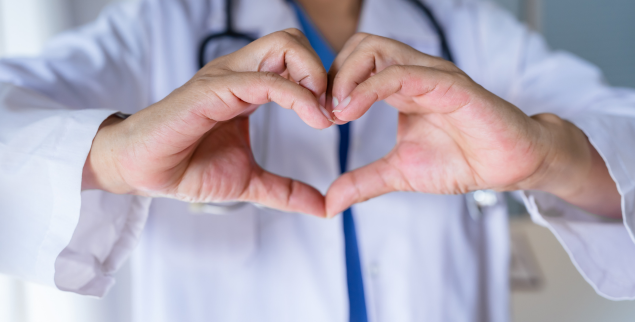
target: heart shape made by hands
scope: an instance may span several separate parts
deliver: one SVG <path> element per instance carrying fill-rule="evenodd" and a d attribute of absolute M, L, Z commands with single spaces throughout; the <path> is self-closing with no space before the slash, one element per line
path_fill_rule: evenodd
<path fill-rule="evenodd" d="M 235 52 L 211 61 L 188 82 L 162 100 L 122 121 L 105 122 L 95 138 L 89 157 L 87 174 L 94 186 L 112 192 L 171 197 L 191 202 L 247 201 L 282 210 L 331 217 L 356 203 L 393 191 L 411 191 L 442 194 L 458 194 L 481 189 L 513 190 L 538 188 L 563 194 L 582 182 L 571 174 L 588 172 L 591 156 L 586 138 L 582 132 L 553 115 L 542 114 L 530 118 L 516 107 L 484 89 L 453 64 L 440 58 L 427 55 L 395 40 L 361 33 L 352 37 L 338 55 L 328 74 L 303 34 L 294 28 L 265 36 Z M 319 129 L 360 118 L 376 101 L 385 100 L 399 111 L 398 135 L 394 149 L 380 160 L 346 173 L 336 179 L 324 197 L 318 190 L 300 181 L 278 176 L 263 169 L 255 162 L 249 140 L 248 115 L 260 105 L 272 101 L 285 108 L 294 110 L 305 123 Z M 568 186 L 554 183 L 574 183 Z"/>

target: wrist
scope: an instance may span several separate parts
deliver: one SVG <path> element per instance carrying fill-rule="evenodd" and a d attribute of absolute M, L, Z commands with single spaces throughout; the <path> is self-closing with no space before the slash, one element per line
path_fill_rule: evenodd
<path fill-rule="evenodd" d="M 530 180 L 531 184 L 525 189 L 546 191 L 582 209 L 594 214 L 619 220 L 622 216 L 621 203 L 621 196 L 617 189 L 617 185 L 610 175 L 605 161 L 591 144 L 585 134 L 574 125 L 553 115 L 542 114 L 531 118 L 539 123 L 547 134 L 543 143 L 548 149 L 541 167 Z"/>
<path fill-rule="evenodd" d="M 593 167 L 594 160 L 591 146 L 583 132 L 570 122 L 563 120 L 554 114 L 539 114 L 531 117 L 537 123 L 541 133 L 537 145 L 542 147 L 543 158 L 538 170 L 527 179 L 522 185 L 524 190 L 541 190 L 555 195 L 565 200 L 574 200 L 585 193 L 587 179 Z"/>
<path fill-rule="evenodd" d="M 114 154 L 115 149 L 110 147 L 115 140 L 115 134 L 118 125 L 124 121 L 120 116 L 112 115 L 102 122 L 96 134 L 82 171 L 82 190 L 88 190 L 97 189 L 120 194 L 132 192 L 132 189 L 125 182 L 120 174 Z"/>

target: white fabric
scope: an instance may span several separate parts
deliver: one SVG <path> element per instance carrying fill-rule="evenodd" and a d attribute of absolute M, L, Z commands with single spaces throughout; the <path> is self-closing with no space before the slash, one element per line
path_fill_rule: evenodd
<path fill-rule="evenodd" d="M 348 311 L 341 220 L 326 220 L 246 206 L 224 216 L 193 214 L 184 202 L 113 195 L 98 191 L 80 192 L 81 170 L 99 123 L 114 111 L 135 112 L 157 101 L 187 81 L 196 72 L 198 43 L 209 32 L 223 30 L 223 1 L 185 0 L 149 0 L 112 8 L 91 25 L 68 33 L 52 42 L 41 58 L 0 60 L 0 271 L 77 293 L 102 297 L 113 284 L 112 274 L 132 255 L 131 308 L 134 321 L 347 321 Z M 635 251 L 633 242 L 635 155 L 629 147 L 635 143 L 635 92 L 607 87 L 594 67 L 568 54 L 551 52 L 540 38 L 491 3 L 476 1 L 430 0 L 429 4 L 446 32 L 458 66 L 484 87 L 513 103 L 530 115 L 545 112 L 556 113 L 581 127 L 604 158 L 621 192 L 625 224 L 598 220 L 559 199 L 540 192 L 526 192 L 527 204 L 534 220 L 553 229 L 584 276 L 603 295 L 617 299 L 635 298 L 635 274 L 631 273 Z M 444 196 L 396 192 L 354 206 L 370 321 L 508 321 L 508 237 L 505 204 L 493 206 L 478 220 L 470 219 L 462 196 Z M 303 180 L 324 192 L 337 176 L 337 128 L 318 131 L 307 127 L 294 113 L 269 103 L 256 111 L 251 123 L 255 155 L 261 165 L 270 171 Z M 426 53 L 438 54 L 439 42 L 428 21 L 407 1 L 367 0 L 363 8 L 359 30 L 398 39 Z M 381 101 L 352 126 L 349 167 L 354 168 L 372 162 L 390 150 L 395 141 L 397 112 Z M 262 35 L 298 24 L 291 8 L 282 0 L 247 0 L 236 2 L 235 22 L 238 30 Z"/>
<path fill-rule="evenodd" d="M 0 146 L 0 194 L 2 198 L 0 213 L 0 271 L 40 283 L 53 285 L 54 272 L 53 265 L 58 255 L 69 243 L 79 217 L 81 178 L 83 165 L 99 124 L 113 111 L 95 110 L 67 110 L 61 105 L 35 92 L 4 83 L 0 87 Z"/>

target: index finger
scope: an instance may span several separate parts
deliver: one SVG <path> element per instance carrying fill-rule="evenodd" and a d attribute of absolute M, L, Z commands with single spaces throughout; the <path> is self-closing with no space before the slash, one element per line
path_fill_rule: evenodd
<path fill-rule="evenodd" d="M 357 86 L 376 74 L 393 65 L 412 65 L 438 68 L 442 70 L 451 69 L 453 65 L 445 60 L 422 53 L 407 45 L 392 39 L 373 35 L 361 34 L 350 43 L 350 48 L 340 54 L 329 71 L 329 75 L 332 79 L 333 112 L 337 113 L 345 108 L 351 100 L 350 94 Z M 362 114 L 371 106 L 369 105 L 364 108 Z"/>
<path fill-rule="evenodd" d="M 339 71 L 341 66 L 348 57 L 356 48 L 362 40 L 370 35 L 366 33 L 357 33 L 348 40 L 335 58 L 328 72 L 328 80 L 325 100 L 325 104 L 326 110 L 331 114 L 334 108 L 333 92 L 333 88 L 334 80 Z M 335 116 L 333 116 L 334 124 L 342 124 L 347 123 L 340 120 Z"/>
<path fill-rule="evenodd" d="M 291 28 L 267 35 L 251 43 L 228 57 L 225 66 L 233 72 L 273 72 L 297 83 L 311 91 L 318 100 L 326 92 L 327 82 L 327 76 L 326 71 L 319 58 L 302 32 L 295 28 Z"/>

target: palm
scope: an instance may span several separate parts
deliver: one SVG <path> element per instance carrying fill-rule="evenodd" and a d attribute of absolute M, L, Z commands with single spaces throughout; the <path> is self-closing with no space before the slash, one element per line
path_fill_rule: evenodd
<path fill-rule="evenodd" d="M 235 200 L 246 199 L 254 179 L 261 170 L 254 160 L 249 143 L 248 122 L 247 117 L 240 117 L 216 125 L 199 143 L 190 157 L 184 158 L 176 168 L 185 168 L 180 175 L 172 169 L 162 176 L 166 178 L 177 178 L 167 185 L 169 191 L 178 197 L 190 201 L 205 202 Z"/>
<path fill-rule="evenodd" d="M 126 166 L 121 170 L 131 186 L 137 187 L 148 195 L 166 196 L 191 201 L 204 201 L 238 199 L 248 186 L 251 173 L 259 167 L 253 161 L 248 138 L 248 118 L 238 117 L 231 120 L 214 124 L 212 128 L 198 138 L 188 139 L 183 127 L 179 128 L 178 123 L 164 129 L 158 134 L 147 136 L 143 143 L 135 145 L 133 149 L 123 149 L 120 159 L 124 160 Z"/>
<path fill-rule="evenodd" d="M 321 215 L 323 211 L 323 197 L 316 189 L 298 181 L 278 176 L 264 170 L 257 165 L 253 156 L 249 140 L 249 121 L 247 116 L 240 116 L 230 120 L 217 123 L 201 137 L 191 140 L 184 139 L 184 128 L 164 127 L 171 130 L 169 134 L 155 135 L 143 144 L 136 144 L 137 149 L 127 150 L 121 160 L 126 160 L 125 175 L 131 185 L 142 188 L 142 193 L 154 196 L 168 197 L 190 202 L 250 201 L 281 210 Z"/>
<path fill-rule="evenodd" d="M 530 138 L 524 137 L 512 127 L 503 125 L 505 118 L 486 108 L 468 106 L 451 113 L 407 114 L 400 112 L 397 144 L 391 153 L 384 160 L 393 163 L 394 169 L 399 169 L 405 190 L 443 194 L 458 194 L 479 189 L 503 189 L 529 176 L 540 166 L 540 159 L 535 157 Z M 414 101 L 399 97 L 391 97 L 386 101 L 397 106 L 400 111 L 416 108 Z M 468 109 L 483 111 L 478 115 L 472 115 Z"/>
<path fill-rule="evenodd" d="M 327 194 L 327 203 L 337 212 L 351 204 L 393 191 L 413 191 L 438 194 L 459 194 L 481 189 L 511 189 L 537 171 L 542 163 L 544 152 L 537 144 L 535 123 L 514 106 L 490 94 L 482 94 L 480 99 L 457 105 L 456 99 L 465 96 L 451 91 L 464 91 L 460 86 L 446 91 L 444 87 L 439 92 L 443 93 L 443 99 L 432 93 L 422 95 L 408 93 L 409 89 L 404 86 L 401 91 L 387 97 L 386 101 L 400 111 L 396 144 L 392 151 L 378 161 L 348 173 L 337 179 Z M 480 90 L 472 88 L 467 91 Z"/>

